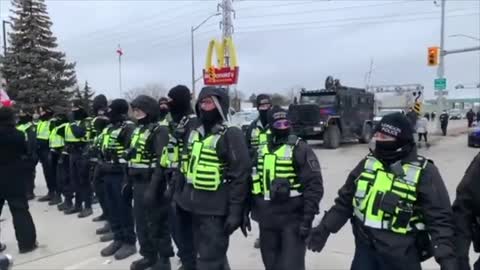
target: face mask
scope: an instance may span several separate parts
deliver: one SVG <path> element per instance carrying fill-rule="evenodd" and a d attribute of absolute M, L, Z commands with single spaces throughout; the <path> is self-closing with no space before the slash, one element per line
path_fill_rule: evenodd
<path fill-rule="evenodd" d="M 217 109 L 216 109 L 209 111 L 205 111 L 201 110 L 200 113 L 200 118 L 201 122 L 205 125 L 212 125 L 218 122 L 220 122 L 221 118 L 221 117 Z"/>
<path fill-rule="evenodd" d="M 259 118 L 262 124 L 263 125 L 265 126 L 267 124 L 268 120 L 267 115 L 268 117 L 268 110 L 260 110 L 259 113 Z"/>
<path fill-rule="evenodd" d="M 162 118 L 162 119 L 169 113 L 169 109 L 163 108 L 161 108 L 160 111 L 160 118 Z"/>
<path fill-rule="evenodd" d="M 133 113 L 133 115 L 136 120 L 140 120 L 144 118 L 146 118 L 146 114 L 143 111 L 139 110 L 134 110 Z"/>
<path fill-rule="evenodd" d="M 30 117 L 26 115 L 22 115 L 24 116 L 19 116 L 18 118 L 18 122 L 19 124 L 23 124 L 27 123 L 31 121 L 31 117 Z"/>
<path fill-rule="evenodd" d="M 370 148 L 375 157 L 385 162 L 390 163 L 400 160 L 404 158 L 408 155 L 412 148 L 409 144 L 401 146 L 398 141 L 380 141 L 372 140 L 371 144 L 374 143 L 374 146 Z"/>

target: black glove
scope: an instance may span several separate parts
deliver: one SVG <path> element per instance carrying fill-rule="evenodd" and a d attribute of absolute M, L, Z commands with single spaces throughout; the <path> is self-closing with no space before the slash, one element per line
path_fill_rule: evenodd
<path fill-rule="evenodd" d="M 228 235 L 230 235 L 237 229 L 242 225 L 242 219 L 240 215 L 236 214 L 229 214 L 226 219 L 224 227 L 225 231 Z"/>
<path fill-rule="evenodd" d="M 125 151 L 125 159 L 128 160 L 128 161 L 132 159 L 136 156 L 137 152 L 136 148 L 130 148 Z"/>
<path fill-rule="evenodd" d="M 440 262 L 441 270 L 458 270 L 458 261 L 455 259 L 457 258 L 443 258 L 445 259 L 441 259 Z"/>
<path fill-rule="evenodd" d="M 241 227 L 242 234 L 246 237 L 248 236 L 248 232 L 252 231 L 251 230 L 251 224 L 249 216 L 249 211 L 247 210 L 245 210 L 243 216 Z"/>
<path fill-rule="evenodd" d="M 299 227 L 299 234 L 301 238 L 301 239 L 306 240 L 310 234 L 311 230 L 311 225 L 305 224 L 301 224 Z"/>
<path fill-rule="evenodd" d="M 314 252 L 321 252 L 325 245 L 327 241 L 330 234 L 330 232 L 326 229 L 324 225 L 320 224 L 311 231 L 311 236 L 307 243 L 308 247 L 308 249 Z"/>

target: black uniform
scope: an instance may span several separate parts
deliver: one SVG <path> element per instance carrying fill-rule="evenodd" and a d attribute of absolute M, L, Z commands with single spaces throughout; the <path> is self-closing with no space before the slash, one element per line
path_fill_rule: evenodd
<path fill-rule="evenodd" d="M 439 117 L 441 128 L 444 137 L 447 133 L 448 121 L 449 121 L 449 117 L 448 113 L 444 112 L 443 112 Z"/>
<path fill-rule="evenodd" d="M 0 181 L 0 216 L 6 200 L 13 218 L 14 229 L 20 252 L 26 252 L 36 248 L 36 229 L 29 211 L 29 207 L 25 191 L 26 183 L 31 180 L 31 165 L 27 146 L 24 134 L 15 128 L 14 112 L 10 108 L 4 107 L 0 109 L 0 170 L 1 174 Z"/>
<path fill-rule="evenodd" d="M 38 162 L 37 148 L 36 129 L 35 125 L 32 123 L 32 119 L 30 115 L 19 116 L 19 121 L 17 124 L 17 129 L 21 126 L 30 126 L 23 132 L 26 137 L 27 149 L 27 154 L 25 157 L 25 164 L 28 165 L 27 168 L 29 173 L 29 177 L 25 187 L 28 200 L 34 199 L 35 195 L 34 194 L 35 183 L 36 173 L 36 165 Z"/>
<path fill-rule="evenodd" d="M 288 184 L 291 190 L 289 194 L 285 194 L 286 198 L 275 200 L 282 191 L 276 191 L 275 186 L 285 179 L 269 179 L 268 183 L 264 179 L 262 168 L 254 166 L 258 169 L 253 172 L 260 175 L 258 181 L 258 187 L 252 186 L 253 200 L 252 211 L 260 226 L 260 247 L 264 264 L 266 270 L 296 269 L 305 270 L 305 259 L 306 245 L 305 240 L 309 234 L 314 216 L 318 213 L 320 201 L 323 195 L 323 182 L 319 162 L 311 147 L 305 142 L 294 136 L 289 136 L 289 133 L 285 133 L 280 137 L 272 128 L 272 138 L 267 147 L 270 154 L 287 147 L 293 147 L 293 152 L 291 157 L 293 170 L 295 175 L 294 180 L 289 179 Z M 274 107 L 270 113 L 274 115 L 286 115 L 286 110 Z M 267 167 L 265 155 L 257 157 L 257 162 L 261 160 L 263 168 Z M 264 193 L 265 184 L 269 184 L 269 193 L 267 197 Z M 300 183 L 300 188 L 294 188 L 294 183 Z M 296 196 L 292 196 L 292 191 L 300 191 Z M 275 177 L 283 171 L 276 170 Z M 265 147 L 257 152 L 264 153 Z M 279 119 L 273 119 L 270 124 Z M 287 171 L 287 166 L 282 168 Z"/>
<path fill-rule="evenodd" d="M 367 159 L 363 159 L 350 173 L 344 185 L 339 191 L 333 207 L 326 213 L 321 222 L 314 230 L 312 238 L 313 245 L 308 246 L 315 251 L 320 251 L 325 243 L 329 234 L 338 232 L 348 220 L 351 220 L 356 247 L 355 254 L 352 264 L 352 269 L 384 270 L 421 270 L 420 262 L 431 252 L 443 270 L 456 269 L 456 261 L 453 243 L 454 231 L 452 212 L 447 191 L 438 170 L 432 162 L 418 156 L 414 145 L 413 136 L 409 122 L 403 115 L 398 113 L 385 116 L 377 126 L 377 132 L 383 133 L 396 138 L 396 141 L 376 141 L 375 146 L 371 151 L 378 162 L 382 163 L 383 169 L 369 170 L 369 176 L 372 172 L 375 178 L 374 187 L 361 185 L 367 179 L 364 175 Z M 416 181 L 416 192 L 408 194 L 416 197 L 413 206 L 403 197 L 398 197 L 393 194 L 411 191 L 403 189 L 395 189 L 396 193 L 386 192 L 379 199 L 380 186 L 377 182 L 379 178 L 385 179 L 385 175 L 393 174 L 395 178 L 388 181 L 407 183 L 405 164 L 422 168 Z M 370 213 L 392 213 L 392 206 L 397 216 L 394 222 L 390 223 L 392 217 L 387 215 L 382 218 L 380 223 L 371 221 Z M 354 203 L 364 197 L 368 205 L 373 198 L 377 198 L 371 210 L 359 210 L 360 206 L 354 207 Z M 400 226 L 413 228 L 403 233 L 393 231 L 399 221 L 404 220 Z M 416 225 L 418 221 L 422 222 L 426 230 Z M 407 219 L 400 216 L 400 206 Z M 415 216 L 421 218 L 414 221 Z M 429 251 L 432 243 L 433 250 Z M 368 164 L 372 164 L 370 158 Z"/>
<path fill-rule="evenodd" d="M 115 255 L 115 259 L 123 259 L 135 253 L 136 249 L 135 245 L 136 237 L 134 230 L 134 223 L 131 204 L 132 196 L 131 186 L 128 180 L 127 173 L 127 166 L 125 158 L 125 149 L 127 149 L 131 140 L 131 136 L 135 128 L 134 124 L 126 119 L 126 115 L 128 112 L 128 103 L 124 100 L 117 99 L 113 101 L 107 114 L 110 120 L 111 124 L 106 127 L 107 131 L 103 140 L 102 151 L 103 160 L 98 166 L 98 177 L 103 177 L 107 204 L 109 211 L 109 221 L 114 237 L 114 241 L 100 252 L 102 256 L 110 256 Z M 116 134 L 112 135 L 114 131 Z"/>
<path fill-rule="evenodd" d="M 37 126 L 37 151 L 39 160 L 42 166 L 43 172 L 47 186 L 48 190 L 48 194 L 40 198 L 39 201 L 49 201 L 55 197 L 57 192 L 56 187 L 56 183 L 54 177 L 50 173 L 49 157 L 50 153 L 49 142 L 49 135 L 55 126 L 52 120 L 53 113 L 50 111 L 46 111 L 45 114 L 40 116 L 40 120 L 41 126 Z M 49 125 L 44 126 L 46 122 Z"/>
<path fill-rule="evenodd" d="M 157 103 L 153 98 L 142 95 L 132 101 L 132 108 L 136 108 L 145 112 L 146 116 L 141 119 L 137 119 L 138 126 L 132 138 L 129 150 L 127 150 L 129 162 L 129 177 L 133 185 L 134 213 L 136 231 L 140 246 L 140 253 L 143 258 L 132 263 L 131 270 L 143 270 L 149 267 L 160 270 L 166 269 L 170 270 L 170 265 L 169 258 L 174 256 L 169 229 L 168 216 L 170 206 L 170 202 L 166 199 L 164 193 L 166 189 L 166 179 L 163 171 L 159 166 L 159 161 L 165 148 L 169 141 L 168 128 L 157 123 L 159 112 Z"/>
<path fill-rule="evenodd" d="M 224 127 L 222 118 L 227 115 L 228 107 L 228 97 L 223 89 L 206 87 L 200 92 L 199 101 L 207 97 L 213 97 L 217 100 L 216 109 L 207 113 L 200 110 L 199 114 L 201 125 L 197 130 L 201 140 L 211 135 L 222 134 L 216 144 L 216 153 L 219 160 L 224 166 L 222 178 L 224 180 L 215 191 L 207 191 L 194 188 L 191 183 L 184 183 L 176 200 L 179 207 L 187 212 L 191 213 L 190 220 L 184 222 L 192 224 L 197 256 L 197 270 L 223 270 L 228 262 L 226 258 L 229 242 L 229 235 L 241 226 L 245 201 L 248 191 L 248 178 L 251 172 L 249 155 L 242 131 L 237 127 Z M 189 170 L 196 167 L 189 163 L 194 162 L 190 154 L 188 166 Z M 185 146 L 184 151 L 190 152 Z"/>
<path fill-rule="evenodd" d="M 57 146 L 51 147 L 49 144 L 48 169 L 48 173 L 50 180 L 55 184 L 51 184 L 55 187 L 54 190 L 54 194 L 50 196 L 49 205 L 56 205 L 62 202 L 61 195 L 63 191 L 64 173 L 64 168 L 61 163 L 62 163 L 61 159 L 63 159 L 62 153 L 64 149 L 64 141 L 63 144 Z M 65 131 L 66 122 L 68 122 L 65 114 L 58 114 L 50 121 L 52 121 L 51 125 L 55 126 L 56 134 L 61 137 L 63 142 Z"/>
<path fill-rule="evenodd" d="M 469 255 L 470 245 L 473 241 L 473 247 L 476 252 L 480 252 L 480 198 L 477 193 L 480 189 L 480 154 L 477 154 L 467 169 L 462 180 L 457 188 L 457 195 L 453 205 L 453 210 L 456 226 L 456 250 L 460 266 L 460 270 L 470 270 L 469 259 Z M 476 270 L 480 269 L 480 260 L 477 260 L 474 265 L 474 269 Z"/>

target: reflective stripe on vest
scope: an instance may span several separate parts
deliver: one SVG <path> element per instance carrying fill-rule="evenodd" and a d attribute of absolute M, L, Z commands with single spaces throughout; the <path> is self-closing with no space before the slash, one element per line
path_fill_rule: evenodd
<path fill-rule="evenodd" d="M 95 137 L 94 121 L 95 121 L 97 117 L 96 117 L 92 119 L 91 117 L 88 117 L 84 119 L 85 124 L 86 134 L 83 139 L 83 141 L 88 142 L 92 142 Z"/>
<path fill-rule="evenodd" d="M 65 143 L 64 138 L 58 134 L 58 130 L 68 125 L 68 123 L 64 123 L 59 126 L 55 127 L 52 131 L 49 136 L 49 147 L 53 149 L 57 149 L 63 147 Z"/>
<path fill-rule="evenodd" d="M 427 164 L 427 160 L 422 157 L 418 157 L 418 161 L 403 164 L 404 175 L 399 177 L 384 170 L 383 164 L 371 155 L 369 155 L 365 162 L 364 170 L 356 181 L 356 190 L 353 201 L 354 211 L 355 217 L 368 227 L 386 230 L 401 234 L 405 234 L 415 229 L 420 230 L 424 229 L 424 225 L 421 217 L 415 208 L 417 200 L 417 188 L 421 173 Z M 399 196 L 400 200 L 395 207 L 394 214 L 387 213 L 379 208 L 382 202 L 384 196 L 387 192 L 391 192 Z"/>
<path fill-rule="evenodd" d="M 205 138 L 201 139 L 200 134 L 197 130 L 191 132 L 189 137 L 188 146 L 190 157 L 188 162 L 187 183 L 193 184 L 193 189 L 209 191 L 217 191 L 223 179 L 223 165 L 220 161 L 217 155 L 216 148 L 217 144 L 223 133 L 212 134 Z"/>
<path fill-rule="evenodd" d="M 104 154 L 111 151 L 115 154 L 118 159 L 119 163 L 126 163 L 126 160 L 124 158 L 125 149 L 123 145 L 118 141 L 118 138 L 123 129 L 124 125 L 123 125 L 119 127 L 112 127 L 114 126 L 107 127 L 107 132 L 103 135 L 102 142 L 102 151 Z"/>
<path fill-rule="evenodd" d="M 165 118 L 157 123 L 161 126 L 169 126 L 169 123 L 166 117 Z"/>
<path fill-rule="evenodd" d="M 143 126 L 142 127 L 138 127 L 134 130 L 130 144 L 130 148 L 136 149 L 136 156 L 129 161 L 129 167 L 136 168 L 155 168 L 155 164 L 157 159 L 155 153 L 151 153 L 151 151 L 145 147 L 147 147 L 147 142 L 152 133 L 151 129 L 147 127 Z"/>
<path fill-rule="evenodd" d="M 169 143 L 163 149 L 162 155 L 160 161 L 160 165 L 165 168 L 178 168 L 180 158 L 179 143 L 177 139 L 171 134 L 169 134 Z"/>
<path fill-rule="evenodd" d="M 268 142 L 268 137 L 271 133 L 270 129 L 266 128 L 267 129 L 260 129 L 258 126 L 254 128 L 251 133 L 251 147 L 255 149 L 257 149 L 264 145 L 266 145 Z"/>
<path fill-rule="evenodd" d="M 51 122 L 50 120 L 44 121 L 46 120 L 42 120 L 38 123 L 37 130 L 37 139 L 44 140 L 49 140 L 50 132 L 50 126 Z"/>
<path fill-rule="evenodd" d="M 71 126 L 73 125 L 69 123 L 65 128 L 65 137 L 64 139 L 66 143 L 75 143 L 83 141 L 80 139 L 82 138 L 78 138 L 74 136 Z M 76 125 L 80 125 L 80 121 L 75 121 L 74 124 Z"/>
<path fill-rule="evenodd" d="M 28 142 L 28 137 L 27 130 L 33 126 L 33 125 L 30 121 L 29 123 L 17 125 L 16 128 L 16 129 L 20 131 L 24 134 L 26 142 L 27 140 Z"/>
<path fill-rule="evenodd" d="M 252 190 L 252 194 L 257 195 L 263 194 L 265 199 L 266 200 L 270 200 L 270 183 L 275 179 L 288 179 L 291 186 L 290 197 L 297 197 L 302 195 L 301 190 L 301 185 L 298 181 L 293 162 L 293 153 L 296 143 L 295 145 L 285 144 L 275 151 L 276 152 L 271 153 L 267 145 L 263 145 L 259 152 L 258 160 L 256 168 L 254 168 L 252 176 L 253 183 Z"/>

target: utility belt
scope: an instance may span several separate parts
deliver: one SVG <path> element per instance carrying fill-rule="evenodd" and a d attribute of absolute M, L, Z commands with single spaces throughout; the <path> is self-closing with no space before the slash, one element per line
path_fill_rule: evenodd
<path fill-rule="evenodd" d="M 68 142 L 65 146 L 65 150 L 69 153 L 73 153 L 82 152 L 84 147 L 85 147 L 85 143 L 81 142 L 82 143 L 72 143 L 68 144 Z"/>
<path fill-rule="evenodd" d="M 136 168 L 129 167 L 128 170 L 128 175 L 132 177 L 133 177 L 134 181 L 139 182 L 149 182 L 153 173 L 153 168 L 150 169 Z"/>

